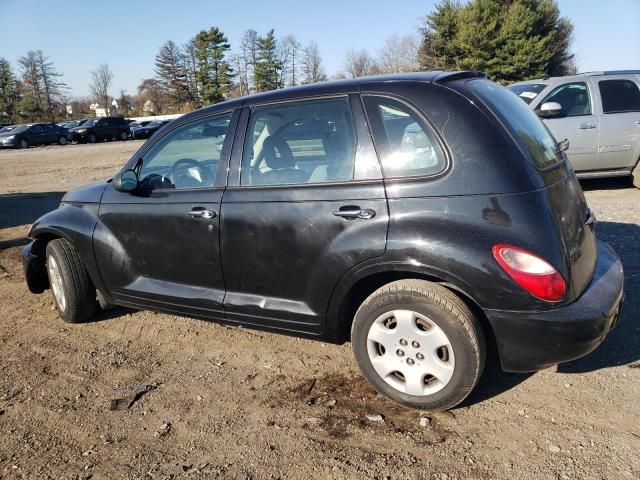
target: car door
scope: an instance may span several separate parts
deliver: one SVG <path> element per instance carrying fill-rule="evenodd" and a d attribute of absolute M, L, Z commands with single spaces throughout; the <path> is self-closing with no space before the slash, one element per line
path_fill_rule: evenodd
<path fill-rule="evenodd" d="M 356 94 L 252 105 L 244 108 L 240 124 L 245 135 L 237 135 L 234 143 L 229 185 L 222 199 L 221 239 L 222 261 L 227 291 L 224 304 L 227 319 L 243 324 L 315 334 L 323 332 L 330 296 L 339 279 L 349 270 L 360 263 L 384 253 L 389 219 L 383 181 L 360 101 Z"/>
<path fill-rule="evenodd" d="M 569 148 L 566 153 L 576 171 L 585 171 L 598 169 L 599 117 L 595 113 L 593 107 L 593 96 L 592 87 L 588 81 L 575 81 L 559 84 L 533 108 L 537 111 L 546 102 L 556 102 L 562 106 L 562 115 L 554 118 L 543 118 L 543 120 L 555 138 L 559 142 L 565 139 L 569 139 Z"/>
<path fill-rule="evenodd" d="M 597 162 L 600 169 L 622 169 L 634 167 L 640 156 L 640 90 L 637 76 L 631 77 L 607 76 L 596 79 L 600 96 L 600 143 Z"/>
<path fill-rule="evenodd" d="M 212 318 L 223 318 L 224 285 L 220 260 L 219 236 L 220 202 L 225 185 L 231 140 L 239 112 L 229 111 L 185 121 L 143 148 L 130 162 L 138 173 L 139 187 L 133 194 L 116 191 L 110 184 L 105 190 L 100 204 L 99 221 L 94 233 L 94 247 L 97 261 L 103 281 L 112 298 L 122 304 L 154 308 Z"/>
<path fill-rule="evenodd" d="M 46 124 L 43 126 L 44 132 L 43 139 L 43 143 L 54 143 L 58 141 L 59 132 L 57 126 Z"/>
<path fill-rule="evenodd" d="M 33 125 L 29 130 L 27 134 L 27 139 L 30 145 L 34 146 L 39 145 L 46 143 L 45 131 L 42 125 Z"/>

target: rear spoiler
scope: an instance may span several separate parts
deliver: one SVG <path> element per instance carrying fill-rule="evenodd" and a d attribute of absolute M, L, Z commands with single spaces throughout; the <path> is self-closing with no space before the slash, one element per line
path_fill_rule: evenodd
<path fill-rule="evenodd" d="M 480 78 L 487 78 L 487 76 L 484 72 L 478 71 L 458 71 L 456 72 L 443 72 L 436 75 L 432 80 L 433 83 L 443 83 L 451 81 L 463 79 Z"/>

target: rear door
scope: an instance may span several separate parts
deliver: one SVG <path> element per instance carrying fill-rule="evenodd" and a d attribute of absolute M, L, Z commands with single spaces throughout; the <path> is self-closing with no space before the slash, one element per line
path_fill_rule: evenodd
<path fill-rule="evenodd" d="M 593 79 L 597 83 L 600 96 L 600 144 L 597 161 L 598 169 L 610 169 L 631 168 L 636 164 L 640 155 L 640 90 L 637 77 L 629 76 L 607 76 Z"/>
<path fill-rule="evenodd" d="M 343 275 L 361 262 L 382 255 L 385 251 L 388 217 L 384 186 L 360 101 L 356 94 L 259 105 L 244 108 L 241 123 L 246 134 L 237 136 L 234 144 L 229 184 L 222 201 L 221 236 L 222 262 L 227 291 L 224 304 L 227 318 L 240 323 L 317 334 L 323 331 L 329 300 L 333 289 Z"/>
<path fill-rule="evenodd" d="M 534 108 L 539 109 L 541 105 L 547 102 L 555 102 L 561 104 L 563 111 L 562 116 L 557 118 L 544 118 L 544 122 L 551 131 L 558 142 L 566 139 L 570 140 L 567 155 L 576 171 L 582 171 L 595 170 L 599 168 L 597 159 L 598 153 L 599 132 L 600 128 L 599 117 L 594 111 L 592 85 L 587 81 L 576 81 L 564 83 L 555 87 Z"/>
<path fill-rule="evenodd" d="M 42 125 L 38 124 L 31 127 L 28 133 L 28 140 L 30 145 L 40 145 L 46 143 L 45 131 Z"/>

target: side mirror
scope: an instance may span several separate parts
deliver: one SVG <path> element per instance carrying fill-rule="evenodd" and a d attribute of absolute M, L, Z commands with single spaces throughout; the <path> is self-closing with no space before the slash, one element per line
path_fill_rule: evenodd
<path fill-rule="evenodd" d="M 536 112 L 541 118 L 552 118 L 564 116 L 564 112 L 561 104 L 554 102 L 544 102 L 539 108 Z"/>
<path fill-rule="evenodd" d="M 135 171 L 131 169 L 129 169 L 120 172 L 114 176 L 112 183 L 114 187 L 117 191 L 123 192 L 130 193 L 134 191 L 138 188 L 138 177 Z"/>

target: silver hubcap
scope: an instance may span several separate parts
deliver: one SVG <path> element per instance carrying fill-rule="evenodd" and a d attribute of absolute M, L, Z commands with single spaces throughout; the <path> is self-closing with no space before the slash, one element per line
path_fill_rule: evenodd
<path fill-rule="evenodd" d="M 66 298 L 59 268 L 57 262 L 53 256 L 49 256 L 47 260 L 48 275 L 52 290 L 59 309 L 62 311 L 66 311 Z"/>
<path fill-rule="evenodd" d="M 367 346 L 369 358 L 375 370 L 385 382 L 397 390 L 408 395 L 420 396 L 431 395 L 439 391 L 447 385 L 451 379 L 455 368 L 455 359 L 452 346 L 445 332 L 426 316 L 410 310 L 393 310 L 377 318 L 370 327 L 367 338 Z"/>

